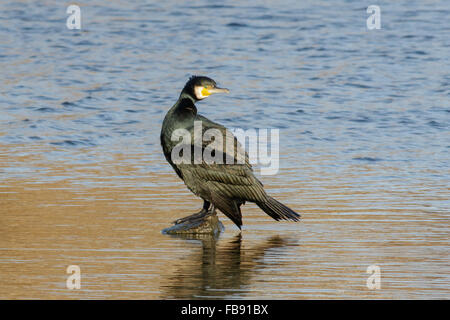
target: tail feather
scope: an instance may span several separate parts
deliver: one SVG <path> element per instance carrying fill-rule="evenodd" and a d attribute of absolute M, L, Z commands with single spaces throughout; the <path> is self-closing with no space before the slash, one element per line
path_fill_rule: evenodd
<path fill-rule="evenodd" d="M 222 196 L 218 193 L 213 192 L 212 195 L 212 202 L 214 206 L 215 206 L 230 219 L 234 222 L 239 229 L 241 229 L 242 223 L 242 216 L 240 208 L 240 204 L 236 203 L 234 200 L 226 198 Z"/>
<path fill-rule="evenodd" d="M 262 202 L 256 202 L 257 205 L 266 213 L 274 219 L 278 221 L 282 219 L 286 220 L 299 221 L 300 215 L 288 207 L 279 202 L 273 198 L 267 195 L 266 201 Z"/>

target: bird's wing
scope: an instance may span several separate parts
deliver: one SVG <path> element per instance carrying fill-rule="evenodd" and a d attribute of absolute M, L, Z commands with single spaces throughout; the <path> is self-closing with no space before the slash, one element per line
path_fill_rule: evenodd
<path fill-rule="evenodd" d="M 242 224 L 241 219 L 240 204 L 248 201 L 256 202 L 265 200 L 267 196 L 260 181 L 254 176 L 251 165 L 247 154 L 233 134 L 223 126 L 200 116 L 198 119 L 202 121 L 202 136 L 208 136 L 207 132 L 216 136 L 214 133 L 220 133 L 223 138 L 223 154 L 219 155 L 217 145 L 211 146 L 213 139 L 208 141 L 206 137 L 197 143 L 201 149 L 201 159 L 195 158 L 195 145 L 193 141 L 193 136 L 190 147 L 192 151 L 190 163 L 184 163 L 176 164 L 177 168 L 181 173 L 186 184 L 194 193 L 202 193 L 197 190 L 207 190 L 209 198 L 213 203 L 218 208 L 239 226 Z M 210 159 L 204 156 L 210 154 L 217 156 Z M 209 160 L 217 160 L 221 158 L 223 163 Z M 193 129 L 188 131 L 193 133 Z"/>
<path fill-rule="evenodd" d="M 225 127 L 202 116 L 198 114 L 197 118 L 202 124 L 202 135 L 205 139 L 205 141 L 202 141 L 202 148 L 208 150 L 208 145 L 211 150 L 211 146 L 214 147 L 211 141 L 218 142 L 215 139 L 215 133 L 218 133 L 222 137 L 224 157 L 223 160 L 224 163 L 233 164 L 245 164 L 247 168 L 251 171 L 253 171 L 252 167 L 250 163 L 248 154 L 237 139 L 232 133 L 232 132 Z M 229 162 L 226 162 L 226 157 L 228 157 Z M 213 138 L 209 136 L 214 136 L 214 140 Z"/>

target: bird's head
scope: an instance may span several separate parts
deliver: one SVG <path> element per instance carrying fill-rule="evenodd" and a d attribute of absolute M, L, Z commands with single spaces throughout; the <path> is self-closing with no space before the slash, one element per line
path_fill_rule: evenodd
<path fill-rule="evenodd" d="M 182 93 L 186 94 L 196 101 L 204 99 L 210 95 L 216 93 L 227 93 L 230 91 L 227 89 L 218 87 L 213 79 L 203 76 L 192 76 L 188 81 L 183 89 Z"/>

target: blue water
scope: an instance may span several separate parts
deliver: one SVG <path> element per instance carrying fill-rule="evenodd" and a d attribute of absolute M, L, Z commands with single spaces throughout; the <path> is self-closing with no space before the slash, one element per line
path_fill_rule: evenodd
<path fill-rule="evenodd" d="M 81 30 L 69 30 L 66 26 L 66 3 L 48 0 L 36 2 L 0 1 L 0 141 L 3 163 L 0 169 L 0 181 L 31 179 L 43 182 L 61 179 L 76 180 L 86 173 L 74 172 L 68 176 L 52 175 L 54 164 L 89 165 L 102 171 L 107 161 L 120 165 L 137 165 L 140 177 L 173 173 L 164 160 L 159 143 L 160 126 L 166 112 L 175 102 L 183 85 L 192 74 L 206 75 L 216 80 L 219 85 L 231 89 L 228 95 L 214 96 L 198 103 L 199 113 L 232 128 L 280 128 L 280 175 L 268 178 L 274 192 L 287 193 L 288 202 L 300 211 L 312 194 L 331 201 L 346 200 L 345 210 L 363 212 L 368 208 L 381 215 L 412 210 L 421 214 L 438 214 L 439 234 L 448 250 L 450 170 L 450 1 L 378 1 L 381 11 L 381 30 L 368 30 L 366 24 L 368 3 L 357 1 L 190 1 L 91 1 L 81 4 Z M 8 160 L 11 155 L 40 158 L 36 162 Z M 342 190 L 342 194 L 330 193 L 326 183 Z M 95 183 L 95 178 L 84 177 L 82 184 Z M 113 178 L 111 184 L 124 184 L 120 177 Z M 168 188 L 170 183 L 162 179 L 159 188 Z M 146 181 L 138 180 L 135 185 L 145 187 Z M 321 208 L 326 211 L 331 204 L 327 202 Z M 442 272 L 449 276 L 448 265 Z"/>

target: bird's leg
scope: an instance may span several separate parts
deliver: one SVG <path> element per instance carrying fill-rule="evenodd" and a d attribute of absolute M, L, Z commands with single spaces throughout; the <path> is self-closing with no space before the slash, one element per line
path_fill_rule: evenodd
<path fill-rule="evenodd" d="M 204 200 L 203 208 L 198 212 L 183 218 L 178 219 L 173 222 L 174 224 L 178 224 L 186 222 L 191 220 L 195 220 L 201 218 L 202 218 L 210 213 L 210 211 L 208 210 L 210 206 L 210 202 Z M 212 208 L 214 209 L 214 205 Z"/>
<path fill-rule="evenodd" d="M 212 204 L 210 209 L 208 210 L 207 215 L 212 215 L 216 214 L 216 210 L 214 204 Z"/>

